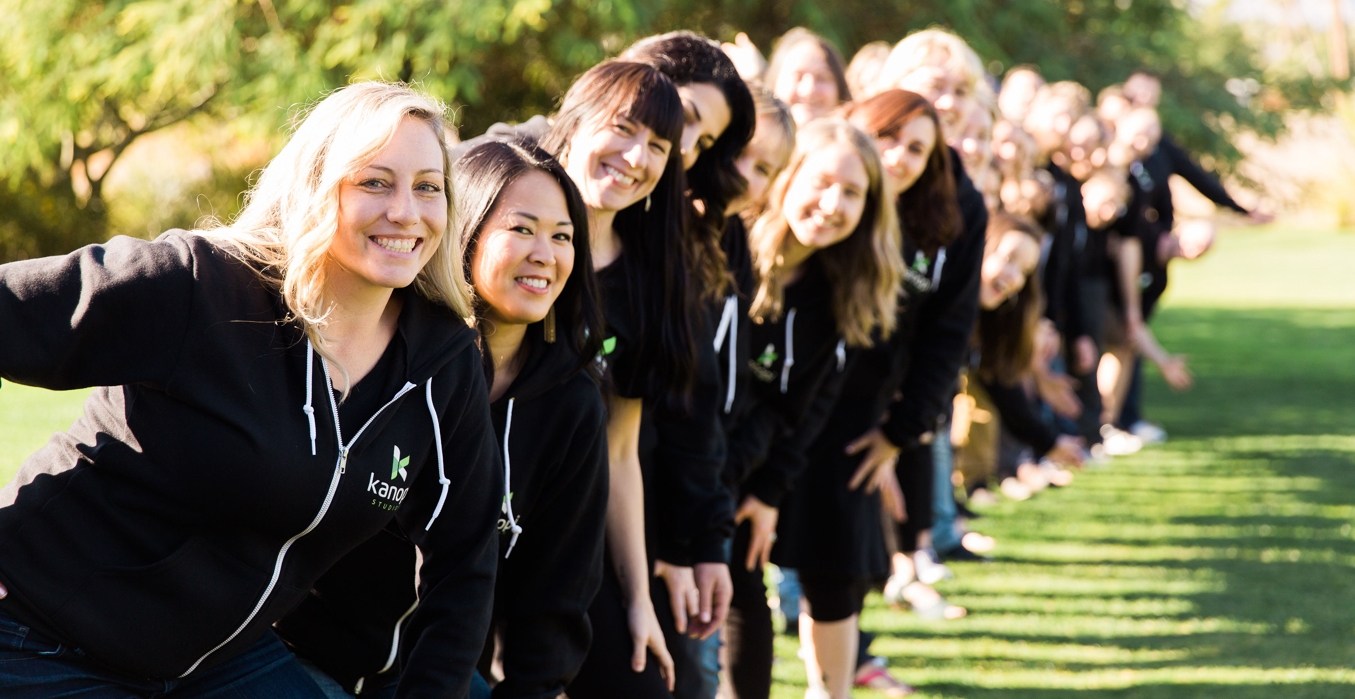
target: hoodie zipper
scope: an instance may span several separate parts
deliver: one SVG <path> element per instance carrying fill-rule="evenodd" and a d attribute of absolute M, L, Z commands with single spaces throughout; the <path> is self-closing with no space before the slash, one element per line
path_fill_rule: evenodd
<path fill-rule="evenodd" d="M 178 679 L 185 678 L 211 655 L 232 641 L 243 632 L 263 608 L 279 580 L 286 555 L 294 543 L 314 530 L 322 521 L 331 505 L 339 484 L 341 476 L 345 471 L 349 452 L 365 431 L 382 412 L 397 401 L 406 393 L 417 386 L 407 381 L 393 398 L 376 411 L 362 426 L 346 446 L 343 441 L 338 412 L 333 396 L 333 385 L 327 366 L 322 362 L 330 404 L 332 409 L 340 455 L 335 467 L 325 498 L 316 516 L 306 528 L 286 541 L 277 554 L 272 576 L 262 595 L 251 612 L 238 628 L 223 641 L 195 661 Z"/>

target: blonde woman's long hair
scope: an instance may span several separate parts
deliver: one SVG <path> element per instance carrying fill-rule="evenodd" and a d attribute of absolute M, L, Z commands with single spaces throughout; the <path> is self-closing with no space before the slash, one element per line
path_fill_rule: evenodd
<path fill-rule="evenodd" d="M 831 118 L 817 120 L 800 129 L 790 163 L 773 184 L 767 208 L 750 230 L 749 240 L 757 282 L 750 314 L 757 320 L 778 320 L 783 311 L 785 282 L 784 255 L 791 233 L 784 214 L 784 197 L 808 156 L 832 145 L 848 146 L 861 158 L 870 179 L 863 213 L 857 226 L 845 240 L 816 252 L 831 285 L 832 303 L 838 329 L 851 347 L 870 347 L 876 333 L 887 339 L 895 329 L 904 269 L 901 236 L 893 205 L 884 199 L 882 166 L 872 139 L 844 120 Z"/>
<path fill-rule="evenodd" d="M 222 244 L 224 248 L 255 268 L 266 281 L 278 289 L 292 317 L 326 359 L 337 366 L 323 332 L 334 303 L 325 297 L 326 258 L 338 228 L 338 197 L 341 184 L 371 162 L 391 140 L 406 117 L 424 122 L 434 132 L 442 151 L 444 188 L 448 206 L 447 227 L 426 243 L 438 246 L 412 285 L 418 294 L 472 322 L 472 295 L 464 274 L 456 239 L 450 233 L 456 220 L 450 183 L 451 172 L 444 129 L 444 104 L 405 85 L 375 81 L 352 84 L 334 91 L 298 117 L 294 133 L 280 153 L 270 161 L 247 194 L 245 206 L 230 224 L 209 225 L 199 233 Z"/>

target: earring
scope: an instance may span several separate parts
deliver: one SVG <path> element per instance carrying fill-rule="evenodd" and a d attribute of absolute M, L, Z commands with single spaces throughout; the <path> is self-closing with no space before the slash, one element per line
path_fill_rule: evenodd
<path fill-rule="evenodd" d="M 645 205 L 645 211 L 649 213 L 651 206 L 651 195 L 647 195 Z"/>
<path fill-rule="evenodd" d="M 556 340 L 556 317 L 553 304 L 543 320 L 543 333 L 545 342 L 553 344 Z"/>

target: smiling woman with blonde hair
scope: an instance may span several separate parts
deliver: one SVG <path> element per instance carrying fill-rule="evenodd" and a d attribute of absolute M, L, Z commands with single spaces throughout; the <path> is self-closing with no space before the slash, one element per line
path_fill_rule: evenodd
<path fill-rule="evenodd" d="M 235 222 L 206 231 L 169 231 L 153 241 L 118 238 L 62 256 L 0 266 L 0 377 L 53 390 L 96 386 L 80 418 L 27 461 L 0 497 L 0 680 L 7 697 L 57 697 L 97 687 L 120 696 L 180 698 L 215 695 L 222 689 L 286 698 L 323 696 L 271 629 L 339 558 L 395 521 L 421 553 L 419 603 L 403 625 L 401 693 L 465 695 L 487 629 L 494 581 L 500 466 L 457 242 L 450 237 L 449 174 L 441 104 L 401 84 L 362 83 L 334 91 L 304 116 L 286 147 L 265 169 Z"/>

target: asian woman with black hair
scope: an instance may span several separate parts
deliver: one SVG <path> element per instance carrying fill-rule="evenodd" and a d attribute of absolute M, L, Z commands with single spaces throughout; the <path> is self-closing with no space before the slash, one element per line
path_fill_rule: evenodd
<path fill-rule="evenodd" d="M 460 204 L 456 231 L 466 276 L 472 283 L 496 440 L 504 448 L 497 572 L 492 629 L 484 656 L 493 656 L 497 637 L 503 676 L 492 692 L 495 698 L 558 695 L 583 663 L 591 637 L 587 611 L 601 583 L 607 490 L 605 407 L 594 375 L 604 329 L 589 247 L 587 209 L 563 167 L 533 143 L 489 140 L 467 149 L 454 164 L 453 186 Z M 348 554 L 317 582 L 301 605 L 276 625 L 279 635 L 313 668 L 312 675 L 333 696 L 392 696 L 401 671 L 395 660 L 406 616 L 420 604 L 415 594 L 415 549 L 398 529 L 389 527 Z M 481 662 L 480 692 L 487 694 L 488 663 Z"/>
<path fill-rule="evenodd" d="M 650 568 L 645 539 L 644 486 L 639 458 L 640 424 L 644 401 L 666 400 L 674 410 L 689 402 L 697 379 L 700 305 L 687 286 L 696 261 L 685 237 L 686 200 L 680 145 L 684 119 L 681 98 L 672 81 L 650 65 L 626 61 L 608 61 L 583 74 L 567 92 L 541 146 L 559 159 L 575 182 L 589 211 L 593 262 L 601 288 L 606 328 L 603 341 L 604 383 L 609 393 L 608 446 L 611 478 L 606 531 L 608 561 L 601 589 L 589 612 L 595 636 L 586 661 L 566 692 L 572 697 L 669 697 L 674 679 L 673 665 L 650 595 Z"/>
<path fill-rule="evenodd" d="M 897 224 L 884 193 L 884 178 L 878 154 L 868 137 L 842 119 L 825 119 L 809 123 L 798 135 L 790 164 L 773 186 L 768 205 L 748 236 L 757 280 L 752 306 L 754 351 L 762 350 L 752 365 L 751 398 L 758 403 L 731 436 L 731 454 L 742 458 L 729 464 L 727 479 L 741 493 L 739 520 L 749 520 L 748 534 L 736 537 L 732 560 L 754 574 L 736 576 L 736 599 L 750 602 L 740 606 L 741 630 L 731 637 L 731 678 L 738 697 L 765 697 L 770 690 L 771 640 L 769 614 L 759 571 L 772 555 L 778 532 L 779 509 L 808 463 L 806 452 L 831 410 L 854 352 L 894 333 L 903 266 Z M 758 450 L 745 443 L 760 441 L 767 445 Z M 820 598 L 810 594 L 811 605 Z"/>

